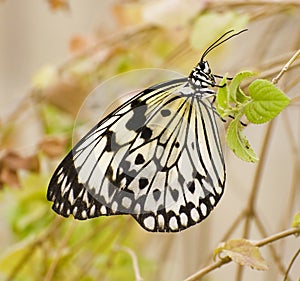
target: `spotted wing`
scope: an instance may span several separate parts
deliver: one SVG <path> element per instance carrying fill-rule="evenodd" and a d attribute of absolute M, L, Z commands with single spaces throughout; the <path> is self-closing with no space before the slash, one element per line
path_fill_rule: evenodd
<path fill-rule="evenodd" d="M 131 214 L 143 228 L 149 231 L 160 232 L 174 232 L 182 230 L 201 221 L 208 216 L 223 194 L 225 178 L 224 160 L 220 144 L 214 110 L 210 100 L 196 94 L 186 79 L 179 79 L 154 86 L 142 92 L 117 109 L 99 123 L 79 142 L 59 165 L 50 182 L 47 196 L 48 200 L 53 201 L 53 209 L 58 213 L 66 217 L 71 214 L 77 219 L 83 219 L 106 215 Z"/>

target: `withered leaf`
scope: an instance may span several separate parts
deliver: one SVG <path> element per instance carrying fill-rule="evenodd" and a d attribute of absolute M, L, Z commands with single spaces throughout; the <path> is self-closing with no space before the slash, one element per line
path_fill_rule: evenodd
<path fill-rule="evenodd" d="M 260 253 L 259 248 L 251 243 L 251 242 L 245 239 L 232 239 L 224 243 L 214 251 L 214 257 L 219 256 L 219 258 L 221 254 L 231 258 L 234 262 L 241 265 L 250 267 L 257 270 L 268 270 L 268 265 Z"/>
<path fill-rule="evenodd" d="M 39 144 L 39 147 L 42 152 L 50 158 L 54 158 L 62 155 L 65 151 L 67 142 L 66 138 L 62 137 L 55 137 L 47 136 L 49 137 L 45 137 Z"/>
<path fill-rule="evenodd" d="M 49 5 L 52 10 L 68 10 L 69 8 L 69 4 L 67 0 L 48 0 Z"/>
<path fill-rule="evenodd" d="M 10 186 L 19 186 L 20 182 L 19 183 L 19 178 L 18 171 L 21 170 L 25 170 L 34 172 L 38 172 L 40 167 L 38 158 L 36 155 L 28 156 L 22 156 L 20 155 L 16 152 L 9 150 L 1 157 L 0 162 L 0 185 L 1 187 L 4 183 Z"/>

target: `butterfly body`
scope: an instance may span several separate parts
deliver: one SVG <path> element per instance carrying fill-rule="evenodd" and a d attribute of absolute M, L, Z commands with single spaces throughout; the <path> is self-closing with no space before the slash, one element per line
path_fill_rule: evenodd
<path fill-rule="evenodd" d="M 48 200 L 53 201 L 53 210 L 64 217 L 72 215 L 77 219 L 84 219 L 107 215 L 131 214 L 144 229 L 154 232 L 178 232 L 198 223 L 207 217 L 220 199 L 224 191 L 226 174 L 223 155 L 219 137 L 217 124 L 220 120 L 213 106 L 216 82 L 208 64 L 202 57 L 200 63 L 196 66 L 188 77 L 173 80 L 155 85 L 141 92 L 113 111 L 86 134 L 74 147 L 57 168 L 50 182 L 47 195 Z"/>

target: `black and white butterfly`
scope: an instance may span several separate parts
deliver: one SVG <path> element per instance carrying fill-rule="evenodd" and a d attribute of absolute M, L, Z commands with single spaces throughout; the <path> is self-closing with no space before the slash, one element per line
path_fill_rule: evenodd
<path fill-rule="evenodd" d="M 178 232 L 198 223 L 207 217 L 220 199 L 224 191 L 226 172 L 217 124 L 218 116 L 213 105 L 216 92 L 212 88 L 218 86 L 207 62 L 204 58 L 211 50 L 239 33 L 233 34 L 224 39 L 230 31 L 224 34 L 204 52 L 199 63 L 193 70 L 188 77 L 176 79 L 155 85 L 144 90 L 113 111 L 86 134 L 74 147 L 58 166 L 49 184 L 47 199 L 53 202 L 52 210 L 65 217 L 71 215 L 80 220 L 106 215 L 131 214 L 146 231 L 159 232 Z"/>

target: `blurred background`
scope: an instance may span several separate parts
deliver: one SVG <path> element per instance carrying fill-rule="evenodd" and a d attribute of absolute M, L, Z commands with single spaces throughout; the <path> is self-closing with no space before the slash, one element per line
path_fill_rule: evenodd
<path fill-rule="evenodd" d="M 59 217 L 51 210 L 51 203 L 46 200 L 47 184 L 55 168 L 75 141 L 104 115 L 113 102 L 118 106 L 135 87 L 143 88 L 172 76 L 160 74 L 167 70 L 187 75 L 198 62 L 203 51 L 222 34 L 231 29 L 238 31 L 244 28 L 250 29 L 211 52 L 207 58 L 214 74 L 234 76 L 240 70 L 257 71 L 257 77 L 272 80 L 300 47 L 300 1 L 200 1 L 194 0 L 114 1 L 44 0 L 34 1 L 1 0 L 0 5 L 0 214 L 0 280 L 142 280 L 184 280 L 212 262 L 212 253 L 219 243 L 228 239 L 244 237 L 253 240 L 259 240 L 289 228 L 300 205 L 300 154 L 299 150 L 300 118 L 299 104 L 300 60 L 296 60 L 280 80 L 278 86 L 293 100 L 289 107 L 268 125 L 248 125 L 244 131 L 261 161 L 254 164 L 241 161 L 224 145 L 227 169 L 226 191 L 218 206 L 205 221 L 181 233 L 171 234 L 147 233 L 129 216 L 99 218 L 80 222 Z M 299 240 L 292 236 L 260 249 L 262 254 L 269 264 L 269 271 L 258 271 L 231 263 L 207 275 L 204 280 L 282 280 L 292 258 L 299 248 Z M 84 101 L 96 87 L 108 79 L 141 68 L 139 74 L 129 75 L 133 83 L 118 83 L 113 91 L 104 87 L 97 93 L 99 109 Z M 288 280 L 299 280 L 300 257 L 292 266 Z M 151 71 L 151 80 L 145 73 L 145 68 L 157 68 L 156 72 Z M 250 213 L 245 211 L 250 199 L 254 199 Z"/>

